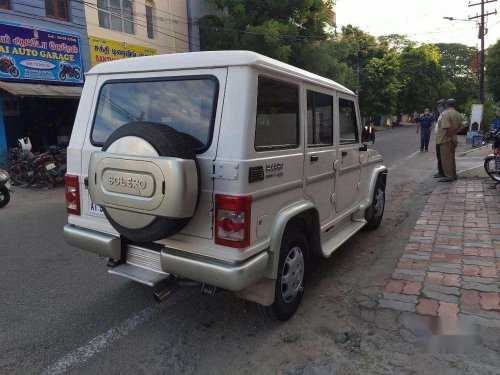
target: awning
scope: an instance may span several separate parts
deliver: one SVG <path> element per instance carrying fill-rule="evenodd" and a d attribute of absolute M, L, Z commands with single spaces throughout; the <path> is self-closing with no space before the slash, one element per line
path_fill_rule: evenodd
<path fill-rule="evenodd" d="M 62 98 L 80 98 L 82 91 L 82 87 L 78 86 L 66 86 L 42 84 L 28 83 L 8 82 L 0 81 L 0 88 L 15 96 L 30 97 Z"/>

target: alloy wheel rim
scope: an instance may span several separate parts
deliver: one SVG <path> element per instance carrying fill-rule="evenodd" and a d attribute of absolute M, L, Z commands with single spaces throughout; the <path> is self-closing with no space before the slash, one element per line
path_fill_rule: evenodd
<path fill-rule="evenodd" d="M 303 253 L 300 247 L 294 247 L 289 252 L 284 263 L 281 275 L 281 291 L 283 299 L 287 303 L 291 303 L 302 289 L 302 285 L 304 277 L 304 270 L 305 266 Z"/>
<path fill-rule="evenodd" d="M 374 207 L 375 215 L 374 215 L 377 219 L 381 217 L 382 216 L 385 204 L 385 195 L 382 189 L 378 188 L 375 198 L 376 202 Z"/>

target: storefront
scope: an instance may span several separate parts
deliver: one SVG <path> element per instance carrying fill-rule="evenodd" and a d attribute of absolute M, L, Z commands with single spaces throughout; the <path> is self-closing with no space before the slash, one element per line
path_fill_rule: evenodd
<path fill-rule="evenodd" d="M 155 48 L 117 41 L 95 36 L 89 35 L 90 50 L 92 65 L 94 66 L 100 63 L 115 60 L 133 57 L 137 57 L 154 55 L 158 54 Z"/>
<path fill-rule="evenodd" d="M 43 151 L 53 144 L 64 146 L 68 143 L 84 80 L 84 71 L 80 39 L 78 35 L 67 34 L 50 30 L 35 29 L 26 26 L 0 22 L 0 165 L 5 164 L 7 149 L 16 146 L 18 138 L 29 136 L 32 142 L 34 151 Z"/>

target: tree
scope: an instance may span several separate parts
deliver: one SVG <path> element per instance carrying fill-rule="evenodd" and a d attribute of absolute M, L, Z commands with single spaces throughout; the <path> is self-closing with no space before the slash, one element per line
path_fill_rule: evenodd
<path fill-rule="evenodd" d="M 500 40 L 488 49 L 486 61 L 486 70 L 485 74 L 487 90 L 493 97 L 496 102 L 500 101 Z"/>
<path fill-rule="evenodd" d="M 401 86 L 398 77 L 400 68 L 397 54 L 393 53 L 387 53 L 381 58 L 372 58 L 363 70 L 363 81 L 360 92 L 360 106 L 364 114 L 369 117 L 374 117 L 386 114 L 396 113 L 398 94 L 400 92 Z"/>
<path fill-rule="evenodd" d="M 341 54 L 340 59 L 347 62 L 349 66 L 354 67 L 358 66 L 362 67 L 366 66 L 373 57 L 382 57 L 383 53 L 379 47 L 376 38 L 358 28 L 351 25 L 343 26 L 339 40 Z"/>
<path fill-rule="evenodd" d="M 444 70 L 445 79 L 449 81 L 450 90 L 450 94 L 442 97 L 452 97 L 456 99 L 458 103 L 462 106 L 468 101 L 477 97 L 478 93 L 478 84 L 479 86 L 477 71 L 477 49 L 458 43 L 451 43 L 447 44 L 441 43 L 435 45 L 440 49 L 441 58 L 440 63 Z"/>
<path fill-rule="evenodd" d="M 203 31 L 202 48 L 206 50 L 217 49 L 246 49 L 261 53 L 273 58 L 296 65 L 296 60 L 303 55 L 303 50 L 310 42 L 325 40 L 328 36 L 327 25 L 332 16 L 332 10 L 330 5 L 322 0 L 209 0 L 226 13 L 221 19 L 223 27 L 201 26 Z M 216 33 L 219 38 L 209 38 L 211 33 Z"/>
<path fill-rule="evenodd" d="M 400 93 L 398 106 L 400 111 L 406 113 L 411 113 L 416 110 L 421 112 L 425 108 L 433 108 L 445 89 L 451 89 L 450 85 L 446 82 L 443 69 L 440 64 L 440 54 L 439 50 L 435 45 L 424 44 L 416 48 L 408 48 L 403 51 L 400 57 L 400 81 L 402 88 Z"/>
<path fill-rule="evenodd" d="M 403 52 L 406 48 L 412 48 L 416 47 L 417 43 L 408 39 L 406 36 L 398 34 L 389 34 L 391 35 L 382 36 L 378 38 L 379 45 L 383 48 L 389 50 L 393 51 L 399 54 Z"/>

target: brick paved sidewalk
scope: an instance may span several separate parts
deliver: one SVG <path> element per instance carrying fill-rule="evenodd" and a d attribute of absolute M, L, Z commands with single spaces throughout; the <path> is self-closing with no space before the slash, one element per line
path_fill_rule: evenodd
<path fill-rule="evenodd" d="M 428 199 L 427 203 L 419 218 L 393 274 L 379 300 L 379 307 L 414 312 L 422 315 L 441 316 L 473 315 L 500 322 L 500 190 L 489 190 L 490 182 L 486 180 L 469 179 L 457 181 L 451 184 L 438 184 Z"/>

